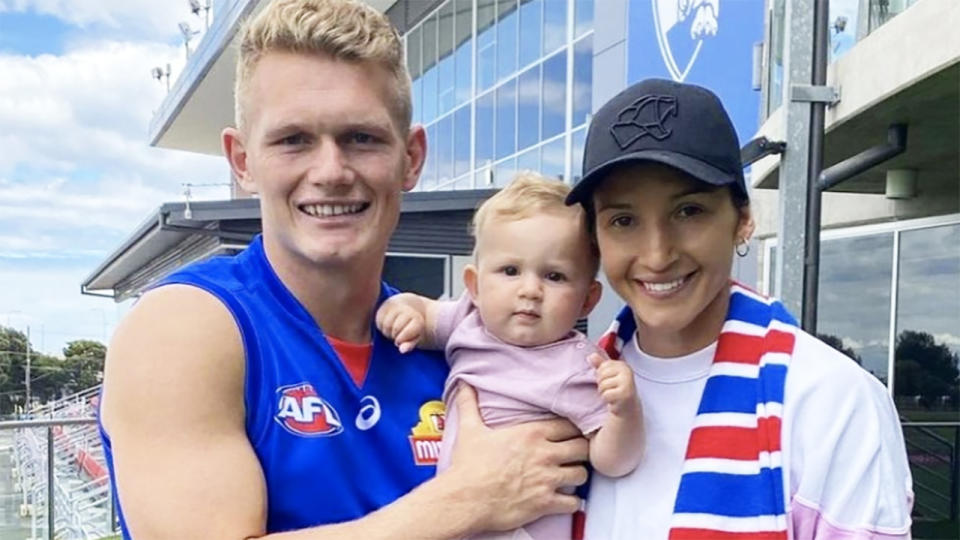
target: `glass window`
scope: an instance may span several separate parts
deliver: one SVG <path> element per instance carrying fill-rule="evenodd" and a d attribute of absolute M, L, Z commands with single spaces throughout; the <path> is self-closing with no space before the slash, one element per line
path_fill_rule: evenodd
<path fill-rule="evenodd" d="M 533 148 L 517 156 L 517 171 L 523 171 L 525 170 L 538 172 L 540 169 L 540 165 L 539 161 L 540 157 L 540 149 L 539 147 Z"/>
<path fill-rule="evenodd" d="M 455 161 L 454 174 L 458 176 L 470 171 L 470 149 L 471 123 L 470 106 L 464 106 L 454 112 L 454 159 Z"/>
<path fill-rule="evenodd" d="M 960 354 L 960 224 L 901 232 L 898 283 L 894 387 L 898 410 L 901 414 L 914 421 L 960 421 L 960 384 L 957 365 Z"/>
<path fill-rule="evenodd" d="M 422 123 L 429 123 L 435 120 L 438 114 L 437 109 L 438 102 L 437 85 L 437 66 L 428 68 L 422 79 Z"/>
<path fill-rule="evenodd" d="M 584 147 L 587 129 L 584 128 L 576 131 L 572 134 L 571 163 L 571 174 L 574 181 L 578 180 L 583 176 L 582 165 Z"/>
<path fill-rule="evenodd" d="M 572 125 L 576 127 L 584 123 L 591 111 L 592 99 L 593 36 L 589 36 L 576 43 L 574 48 L 573 97 Z"/>
<path fill-rule="evenodd" d="M 824 341 L 838 342 L 854 353 L 854 357 L 863 367 L 885 383 L 888 379 L 890 297 L 892 273 L 893 235 L 890 233 L 822 241 L 821 246 L 817 331 Z"/>
<path fill-rule="evenodd" d="M 518 14 L 516 0 L 498 0 L 497 47 L 498 67 L 497 74 L 499 79 L 507 78 L 517 70 L 517 48 Z"/>
<path fill-rule="evenodd" d="M 429 190 L 435 188 L 437 181 L 436 173 L 437 151 L 436 146 L 437 142 L 436 124 L 427 127 L 426 131 L 427 135 L 428 147 L 427 153 L 423 170 L 421 174 L 420 184 L 423 190 Z"/>
<path fill-rule="evenodd" d="M 421 28 L 417 27 L 407 35 L 406 47 L 407 57 L 407 66 L 412 80 L 417 78 L 422 74 L 421 56 Z"/>
<path fill-rule="evenodd" d="M 414 292 L 430 298 L 439 298 L 445 294 L 446 259 L 439 257 L 418 257 L 395 255 L 386 255 L 383 271 L 383 280 L 403 291 Z"/>
<path fill-rule="evenodd" d="M 575 37 L 578 37 L 593 29 L 594 0 L 575 0 Z"/>
<path fill-rule="evenodd" d="M 785 25 L 786 14 L 785 9 L 786 0 L 772 0 L 772 8 L 770 28 L 770 56 L 769 63 L 768 100 L 767 115 L 771 113 L 779 107 L 782 101 L 783 65 Z"/>
<path fill-rule="evenodd" d="M 495 21 L 496 7 L 495 0 L 478 0 L 477 7 L 477 84 L 479 92 L 489 88 L 494 84 L 496 77 L 496 32 Z"/>
<path fill-rule="evenodd" d="M 416 124 L 422 123 L 422 78 L 414 79 L 411 86 L 411 96 L 413 111 L 412 122 Z"/>
<path fill-rule="evenodd" d="M 516 162 L 515 158 L 511 158 L 498 163 L 497 164 L 494 173 L 494 185 L 497 187 L 504 187 L 512 181 L 516 173 Z"/>
<path fill-rule="evenodd" d="M 567 43 L 567 0 L 546 0 L 544 7 L 543 49 L 543 54 L 548 54 Z"/>
<path fill-rule="evenodd" d="M 467 175 L 457 179 L 457 180 L 453 186 L 453 189 L 460 190 L 473 189 L 473 179 L 472 175 Z"/>
<path fill-rule="evenodd" d="M 438 114 L 443 114 L 453 109 L 455 101 L 455 77 L 453 52 L 454 42 L 454 32 L 453 5 L 452 1 L 448 1 L 438 13 L 439 26 L 438 37 L 438 103 L 439 107 Z"/>
<path fill-rule="evenodd" d="M 437 15 L 435 14 L 425 19 L 422 25 L 422 63 L 424 71 L 428 68 L 435 65 L 437 60 L 437 35 L 438 31 L 437 26 Z"/>
<path fill-rule="evenodd" d="M 519 66 L 522 67 L 538 60 L 541 55 L 542 5 L 542 0 L 521 0 L 520 15 L 520 42 L 519 51 L 520 57 Z"/>
<path fill-rule="evenodd" d="M 546 60 L 543 65 L 542 120 L 541 137 L 547 139 L 564 131 L 565 127 L 566 93 L 566 56 L 563 51 Z"/>
<path fill-rule="evenodd" d="M 518 79 L 518 91 L 517 148 L 522 150 L 541 141 L 539 132 L 540 124 L 540 64 L 532 67 L 520 75 Z"/>
<path fill-rule="evenodd" d="M 453 136 L 453 115 L 447 115 L 437 122 L 436 126 L 436 135 L 437 177 L 438 185 L 448 182 L 453 179 L 454 175 L 453 166 L 453 147 L 454 143 Z"/>
<path fill-rule="evenodd" d="M 458 105 L 464 103 L 470 99 L 472 90 L 472 41 L 471 37 L 472 19 L 472 2 L 468 0 L 457 0 L 455 23 L 456 32 L 455 41 L 456 45 L 455 58 L 455 85 L 456 101 Z"/>
<path fill-rule="evenodd" d="M 497 96 L 496 131 L 496 159 L 508 156 L 516 151 L 516 79 L 512 79 L 495 90 Z"/>
<path fill-rule="evenodd" d="M 829 58 L 830 63 L 843 56 L 855 44 L 858 31 L 858 16 L 860 8 L 860 0 L 829 0 Z"/>
<path fill-rule="evenodd" d="M 494 92 L 489 92 L 478 98 L 475 105 L 476 109 L 476 131 L 475 135 L 476 139 L 475 156 L 477 169 L 493 162 L 494 120 Z"/>
<path fill-rule="evenodd" d="M 560 137 L 546 144 L 542 147 L 541 158 L 541 173 L 548 177 L 563 180 L 565 167 L 565 137 Z"/>

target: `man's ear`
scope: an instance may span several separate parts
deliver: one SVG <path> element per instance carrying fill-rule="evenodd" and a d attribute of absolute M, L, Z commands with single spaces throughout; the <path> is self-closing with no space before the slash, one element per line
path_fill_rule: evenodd
<path fill-rule="evenodd" d="M 422 125 L 413 125 L 410 130 L 406 142 L 406 167 L 404 171 L 404 175 L 402 187 L 403 191 L 410 191 L 416 186 L 423 168 L 426 156 L 427 148 L 427 142 L 425 130 Z"/>
<path fill-rule="evenodd" d="M 595 307 L 599 301 L 602 295 L 602 284 L 595 279 L 591 284 L 587 294 L 579 317 L 582 318 L 587 316 Z"/>
<path fill-rule="evenodd" d="M 478 290 L 478 279 L 476 266 L 472 264 L 469 264 L 465 266 L 463 273 L 463 279 L 465 286 L 473 301 L 476 303 Z"/>
<path fill-rule="evenodd" d="M 227 159 L 234 177 L 241 188 L 248 193 L 255 194 L 257 193 L 256 185 L 248 168 L 248 164 L 247 160 L 248 154 L 245 145 L 243 132 L 233 127 L 229 127 L 224 129 L 221 136 L 223 152 Z"/>

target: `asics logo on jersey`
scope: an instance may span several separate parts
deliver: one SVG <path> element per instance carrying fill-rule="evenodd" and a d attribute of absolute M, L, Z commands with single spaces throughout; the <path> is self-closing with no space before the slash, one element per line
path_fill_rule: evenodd
<path fill-rule="evenodd" d="M 355 422 L 356 427 L 361 431 L 365 431 L 376 425 L 381 416 L 381 410 L 379 402 L 374 396 L 368 395 L 361 398 L 361 407 L 356 417 Z"/>
<path fill-rule="evenodd" d="M 277 411 L 275 418 L 287 431 L 295 435 L 307 437 L 323 437 L 336 435 L 343 431 L 342 423 L 335 409 L 326 401 L 318 395 L 310 383 L 303 382 L 297 384 L 285 386 L 277 389 L 278 400 Z"/>

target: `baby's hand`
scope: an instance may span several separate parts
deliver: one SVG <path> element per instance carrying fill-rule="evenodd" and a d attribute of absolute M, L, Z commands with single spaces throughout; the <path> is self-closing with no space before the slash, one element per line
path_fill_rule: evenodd
<path fill-rule="evenodd" d="M 393 297 L 385 301 L 378 310 L 376 316 L 376 324 L 379 330 L 386 336 L 392 339 L 401 353 L 409 352 L 424 338 L 425 328 L 425 319 L 422 313 L 397 298 Z"/>
<path fill-rule="evenodd" d="M 602 398 L 608 405 L 611 413 L 618 416 L 622 416 L 633 413 L 637 407 L 637 399 L 634 379 L 632 371 L 625 361 L 618 360 L 612 360 L 602 354 L 594 353 L 587 358 L 596 369 L 598 390 Z"/>

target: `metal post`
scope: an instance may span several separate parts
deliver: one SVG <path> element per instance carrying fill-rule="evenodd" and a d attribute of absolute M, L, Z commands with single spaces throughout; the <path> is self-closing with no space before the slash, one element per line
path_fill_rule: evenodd
<path fill-rule="evenodd" d="M 809 181 L 808 166 L 808 152 L 810 141 L 811 103 L 802 101 L 793 101 L 791 91 L 793 85 L 809 85 L 812 80 L 813 41 L 811 37 L 813 28 L 813 0 L 787 0 L 785 31 L 784 77 L 782 106 L 784 117 L 786 151 L 781 160 L 779 174 L 779 206 L 780 220 L 777 246 L 776 287 L 774 294 L 782 300 L 790 311 L 796 314 L 801 314 L 803 291 L 804 248 L 806 241 L 806 205 Z"/>
<path fill-rule="evenodd" d="M 802 324 L 802 328 L 811 335 L 816 335 L 819 269 L 821 214 L 822 193 L 817 181 L 823 167 L 824 116 L 826 106 L 825 102 L 813 102 L 811 106 L 809 161 L 807 173 L 807 228 L 804 254 Z M 829 9 L 828 0 L 816 0 L 814 15 L 812 82 L 813 86 L 825 86 L 827 72 Z"/>
<path fill-rule="evenodd" d="M 47 536 L 48 540 L 54 540 L 55 514 L 55 507 L 54 502 L 55 496 L 54 445 L 53 426 L 47 426 L 47 511 L 48 531 Z"/>
<path fill-rule="evenodd" d="M 950 521 L 957 521 L 958 517 L 958 506 L 960 506 L 960 426 L 954 426 L 954 440 L 952 462 L 952 468 L 950 502 Z"/>
<path fill-rule="evenodd" d="M 26 359 L 25 380 L 25 412 L 29 413 L 31 398 L 31 357 L 30 328 L 28 325 L 27 328 Z"/>

